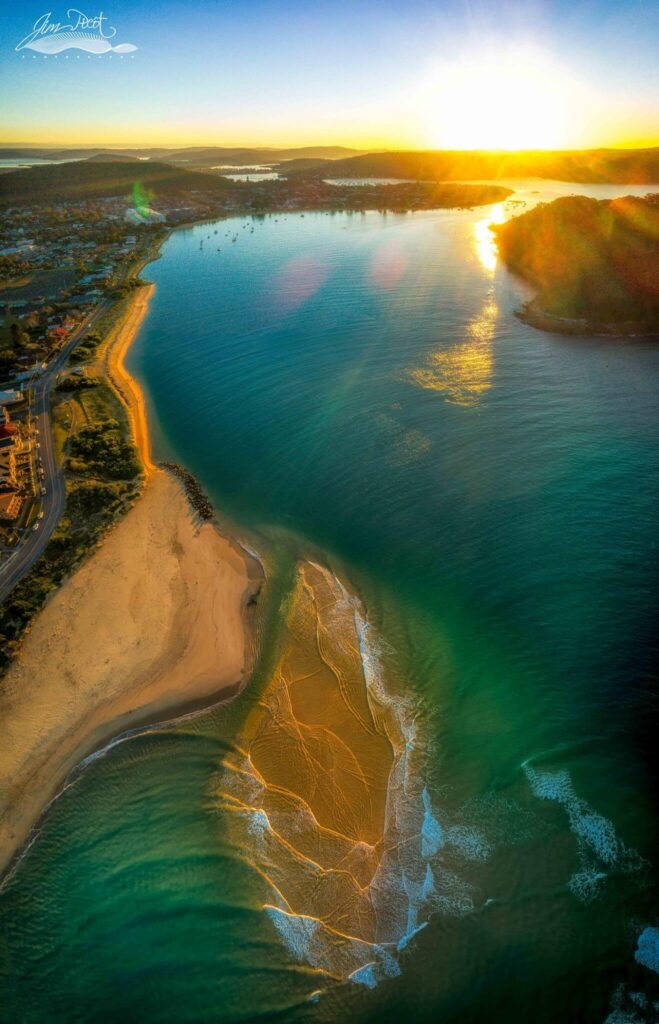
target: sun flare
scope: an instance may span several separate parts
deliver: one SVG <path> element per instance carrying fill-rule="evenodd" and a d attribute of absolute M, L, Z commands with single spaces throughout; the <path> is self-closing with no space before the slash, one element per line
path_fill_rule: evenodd
<path fill-rule="evenodd" d="M 559 148 L 565 145 L 567 134 L 569 82 L 561 70 L 552 66 L 540 55 L 530 52 L 517 52 L 477 56 L 444 67 L 435 77 L 428 91 L 427 110 L 427 135 L 432 146 L 456 149 L 544 149 Z"/>

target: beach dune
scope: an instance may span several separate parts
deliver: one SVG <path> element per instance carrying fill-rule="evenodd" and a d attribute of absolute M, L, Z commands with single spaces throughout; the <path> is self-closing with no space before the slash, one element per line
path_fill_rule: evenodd
<path fill-rule="evenodd" d="M 208 522 L 198 524 L 179 482 L 166 471 L 153 470 L 141 498 L 82 567 L 53 597 L 36 621 L 19 655 L 0 685 L 0 719 L 3 723 L 3 742 L 0 746 L 0 870 L 5 868 L 50 799 L 55 795 L 70 770 L 89 754 L 126 729 L 235 692 L 249 670 L 250 652 L 247 603 L 260 584 L 258 567 Z"/>

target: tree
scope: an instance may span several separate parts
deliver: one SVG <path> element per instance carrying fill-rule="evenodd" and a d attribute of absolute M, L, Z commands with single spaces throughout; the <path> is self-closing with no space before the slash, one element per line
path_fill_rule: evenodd
<path fill-rule="evenodd" d="M 23 348 L 30 343 L 30 336 L 20 323 L 14 321 L 11 325 L 11 340 L 15 348 Z"/>

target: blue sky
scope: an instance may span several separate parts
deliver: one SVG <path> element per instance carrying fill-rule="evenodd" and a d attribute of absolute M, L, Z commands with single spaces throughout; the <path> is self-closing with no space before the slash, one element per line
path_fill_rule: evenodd
<path fill-rule="evenodd" d="M 329 143 L 374 147 L 452 145 L 458 137 L 479 145 L 479 118 L 471 106 L 474 123 L 458 136 L 447 111 L 459 108 L 466 81 L 473 79 L 484 109 L 495 96 L 504 138 L 522 140 L 537 110 L 554 119 L 558 143 L 567 145 L 659 143 L 659 3 L 655 0 L 620 0 L 497 2 L 468 0 L 391 2 L 268 0 L 207 0 L 197 3 L 107 0 L 102 8 L 119 42 L 132 42 L 139 48 L 132 56 L 88 56 L 72 50 L 54 57 L 13 49 L 41 15 L 52 10 L 52 20 L 66 22 L 66 8 L 48 0 L 29 1 L 0 12 L 0 85 L 4 99 L 0 141 L 42 144 L 306 144 Z M 90 17 L 99 11 L 81 0 L 78 7 Z M 536 78 L 528 91 L 525 77 L 529 71 Z"/>

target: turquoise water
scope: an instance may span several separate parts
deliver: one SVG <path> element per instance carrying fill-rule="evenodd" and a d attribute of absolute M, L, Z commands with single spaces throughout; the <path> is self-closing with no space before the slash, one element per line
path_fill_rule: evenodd
<path fill-rule="evenodd" d="M 234 844 L 210 796 L 227 740 L 242 719 L 241 703 L 121 743 L 90 764 L 51 809 L 42 831 L 0 897 L 3 929 L 3 1021 L 206 1021 L 297 1020 L 558 1021 L 654 1021 L 659 979 L 648 954 L 657 921 L 656 694 L 653 689 L 659 413 L 657 341 L 561 337 L 533 331 L 513 315 L 527 294 L 496 261 L 486 225 L 525 208 L 506 206 L 408 215 L 287 215 L 202 226 L 174 233 L 146 274 L 158 287 L 129 363 L 147 390 L 158 453 L 183 462 L 273 568 L 255 689 L 277 647 L 279 614 L 297 557 L 309 554 L 333 568 L 364 602 L 382 662 L 414 703 L 428 758 L 428 790 L 440 833 L 454 838 L 442 848 L 436 910 L 402 955 L 402 974 L 371 989 L 355 984 L 331 986 L 312 1002 L 319 979 L 305 959 L 295 960 L 264 911 L 254 865 Z M 619 189 L 518 181 L 516 199 L 528 204 L 571 191 L 609 197 Z"/>

